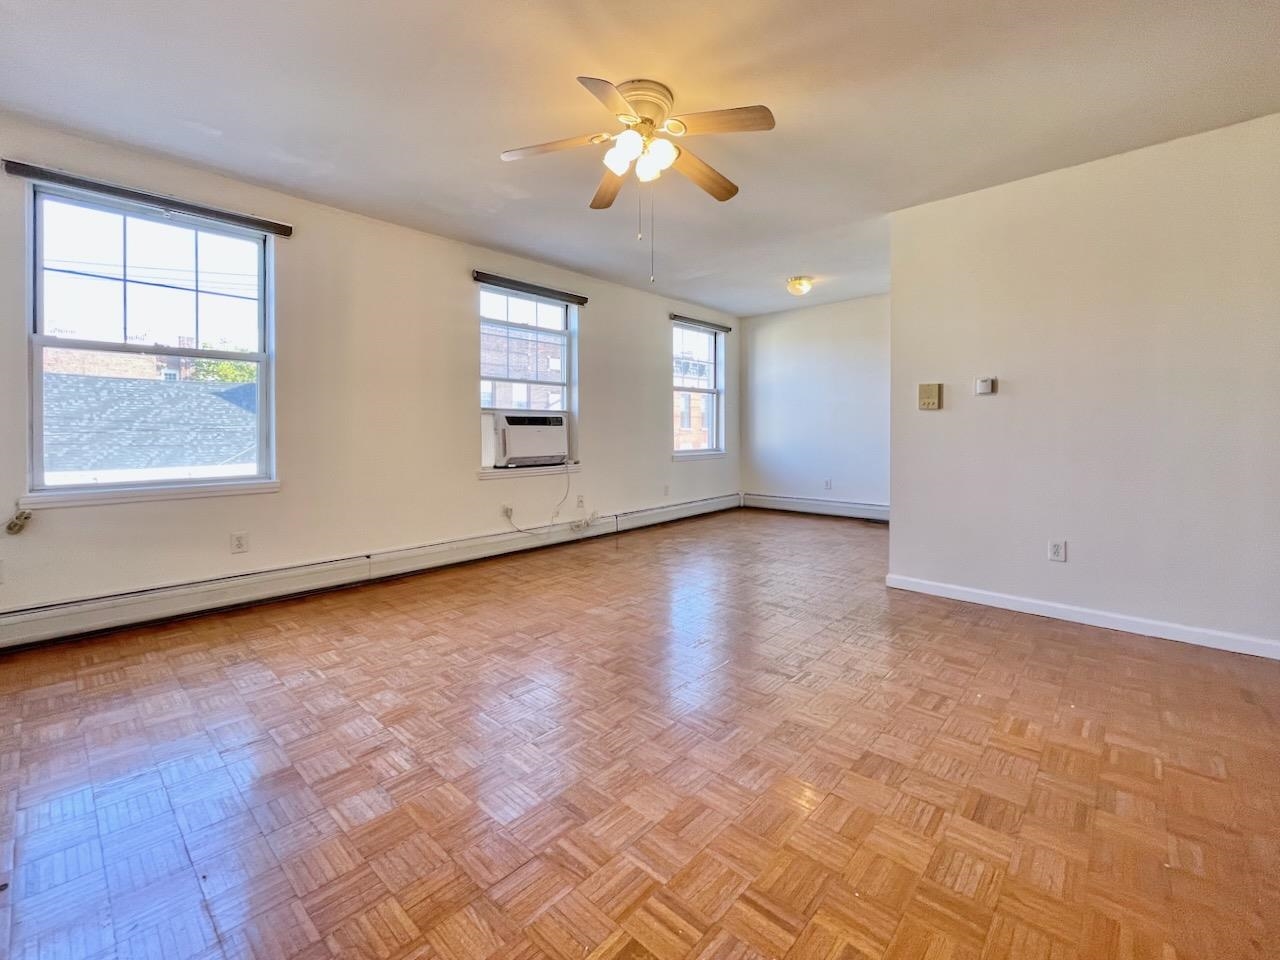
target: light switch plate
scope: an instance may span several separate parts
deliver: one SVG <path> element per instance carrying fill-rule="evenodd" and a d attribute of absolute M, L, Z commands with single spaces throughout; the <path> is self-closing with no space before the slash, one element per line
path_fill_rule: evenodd
<path fill-rule="evenodd" d="M 939 410 L 942 406 L 942 383 L 920 383 L 918 387 L 918 410 Z"/>

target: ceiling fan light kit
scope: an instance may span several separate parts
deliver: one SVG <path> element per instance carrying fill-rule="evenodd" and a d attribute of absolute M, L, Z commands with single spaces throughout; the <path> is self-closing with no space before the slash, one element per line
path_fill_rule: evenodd
<path fill-rule="evenodd" d="M 774 117 L 767 107 L 759 105 L 671 116 L 675 96 L 667 85 L 648 79 L 629 80 L 617 85 L 599 78 L 581 77 L 577 79 L 625 128 L 620 131 L 589 134 L 506 151 L 500 155 L 505 162 L 541 154 L 613 142 L 601 159 L 606 169 L 589 204 L 592 209 L 611 208 L 633 164 L 635 177 L 640 183 L 650 183 L 672 168 L 719 201 L 727 201 L 738 193 L 738 186 L 686 148 L 667 139 L 710 134 L 774 129 Z M 650 283 L 654 282 L 654 228 L 653 195 L 649 194 Z"/>
<path fill-rule="evenodd" d="M 625 129 L 616 133 L 602 132 L 505 151 L 501 158 L 508 161 L 536 155 L 613 141 L 601 160 L 607 169 L 589 206 L 600 210 L 610 207 L 620 190 L 623 178 L 633 169 L 638 181 L 650 183 L 671 167 L 719 201 L 727 201 L 737 194 L 738 187 L 683 146 L 678 146 L 670 139 L 697 135 L 774 129 L 775 122 L 771 111 L 761 104 L 671 117 L 675 97 L 667 85 L 648 79 L 629 80 L 617 85 L 599 78 L 579 77 L 579 83 L 601 102 Z"/>

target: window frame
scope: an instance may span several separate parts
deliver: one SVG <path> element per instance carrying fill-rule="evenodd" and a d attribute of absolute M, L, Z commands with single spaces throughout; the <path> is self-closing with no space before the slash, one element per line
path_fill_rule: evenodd
<path fill-rule="evenodd" d="M 572 414 L 574 406 L 572 394 L 575 374 L 574 339 L 575 335 L 577 306 L 566 301 L 538 294 L 509 289 L 483 282 L 477 282 L 476 306 L 479 336 L 483 336 L 483 324 L 491 324 L 521 332 L 548 333 L 564 339 L 564 368 L 562 381 L 546 381 L 486 376 L 480 371 L 479 382 L 522 384 L 529 386 L 560 386 L 562 390 L 562 408 L 551 410 L 528 407 L 524 408 L 480 405 L 481 414 L 497 412 L 556 413 Z M 564 311 L 565 325 L 561 331 L 484 317 L 480 312 L 479 303 L 480 295 L 486 292 L 505 297 L 532 301 L 536 305 L 543 304 L 560 307 Z"/>
<path fill-rule="evenodd" d="M 671 322 L 672 332 L 680 328 L 711 336 L 713 340 L 714 374 L 715 386 L 711 388 L 684 386 L 676 386 L 674 370 L 672 374 L 673 412 L 675 396 L 683 393 L 711 395 L 714 399 L 715 415 L 713 446 L 701 449 L 675 449 L 674 426 L 672 434 L 673 460 L 721 457 L 726 454 L 725 431 L 725 372 L 726 332 L 715 327 L 673 318 Z M 676 359 L 673 348 L 672 361 Z"/>
<path fill-rule="evenodd" d="M 270 232 L 137 201 L 117 198 L 88 189 L 36 181 L 27 184 L 27 250 L 28 428 L 27 494 L 19 499 L 19 506 L 76 505 L 271 492 L 279 489 L 275 458 L 274 362 L 275 358 L 274 273 L 274 241 Z M 252 240 L 258 244 L 258 314 L 259 350 L 240 352 L 59 337 L 45 334 L 41 283 L 44 221 L 39 204 L 45 196 L 89 209 L 170 225 L 179 225 L 214 234 Z M 139 355 L 253 362 L 257 365 L 257 472 L 252 475 L 52 485 L 45 483 L 43 365 L 44 350 L 52 348 Z M 121 284 L 128 283 L 127 250 L 123 252 Z"/>
<path fill-rule="evenodd" d="M 477 475 L 479 479 L 511 478 L 577 473 L 581 468 L 578 446 L 579 385 L 577 380 L 580 309 L 587 301 L 568 300 L 515 286 L 508 287 L 482 279 L 474 274 L 477 289 L 475 294 L 476 346 L 480 350 L 483 324 L 490 323 L 522 331 L 539 331 L 563 336 L 565 344 L 564 359 L 564 383 L 489 377 L 481 373 L 481 362 L 476 363 L 477 385 L 484 381 L 548 386 L 560 385 L 563 391 L 563 406 L 555 410 L 479 405 L 481 433 Z M 542 467 L 498 468 L 493 465 L 488 438 L 492 436 L 492 416 L 497 413 L 539 414 L 561 414 L 566 417 L 568 449 L 567 464 Z M 565 327 L 558 331 L 522 324 L 489 319 L 480 314 L 480 295 L 484 292 L 558 306 L 565 310 Z"/>

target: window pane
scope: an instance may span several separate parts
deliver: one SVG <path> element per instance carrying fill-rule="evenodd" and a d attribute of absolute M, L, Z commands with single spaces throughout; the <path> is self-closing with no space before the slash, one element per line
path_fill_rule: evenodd
<path fill-rule="evenodd" d="M 188 348 L 196 348 L 195 336 L 196 332 L 195 291 L 168 288 L 128 282 L 127 287 L 127 341 L 136 344 L 158 344 Z"/>
<path fill-rule="evenodd" d="M 566 388 L 559 385 L 481 380 L 481 406 L 485 408 L 508 409 L 565 410 Z"/>
<path fill-rule="evenodd" d="M 715 358 L 715 332 L 709 331 L 697 330 L 678 325 L 673 327 L 673 355 L 686 357 L 692 359 L 713 362 Z"/>
<path fill-rule="evenodd" d="M 508 322 L 522 325 L 535 326 L 537 322 L 537 304 L 533 301 L 512 296 L 508 296 Z"/>
<path fill-rule="evenodd" d="M 567 329 L 566 316 L 566 309 L 563 305 L 539 303 L 537 307 L 537 324 L 541 329 L 562 330 Z"/>
<path fill-rule="evenodd" d="M 508 334 L 508 376 L 514 379 L 535 380 L 537 367 L 537 334 L 532 331 L 509 329 Z"/>
<path fill-rule="evenodd" d="M 183 287 L 189 289 L 195 288 L 195 233 L 193 229 L 136 218 L 128 217 L 126 225 L 126 258 L 128 279 Z"/>
<path fill-rule="evenodd" d="M 567 343 L 563 336 L 539 333 L 537 339 L 537 379 L 544 382 L 566 383 L 566 365 Z"/>
<path fill-rule="evenodd" d="M 676 357 L 673 361 L 673 386 L 698 387 L 708 389 L 715 389 L 715 370 L 712 364 L 702 361 L 685 359 Z"/>
<path fill-rule="evenodd" d="M 119 281 L 44 270 L 41 294 L 42 326 L 44 334 L 64 338 L 122 342 L 124 337 L 123 283 Z"/>
<path fill-rule="evenodd" d="M 203 292 L 198 295 L 198 330 L 199 348 L 226 351 L 257 352 L 261 350 L 260 322 L 261 321 L 259 301 Z"/>
<path fill-rule="evenodd" d="M 507 321 L 507 300 L 506 296 L 482 289 L 480 293 L 480 313 L 482 318 L 501 321 Z"/>
<path fill-rule="evenodd" d="M 564 410 L 564 388 L 557 385 L 536 384 L 529 387 L 529 403 L 530 409 L 541 410 Z"/>
<path fill-rule="evenodd" d="M 199 290 L 256 299 L 260 293 L 261 241 L 203 232 L 198 233 L 197 261 Z"/>
<path fill-rule="evenodd" d="M 505 409 L 512 408 L 511 383 L 487 381 L 481 380 L 481 405 L 488 408 Z"/>
<path fill-rule="evenodd" d="M 674 391 L 673 430 L 675 450 L 705 450 L 716 449 L 718 440 L 716 413 L 716 395 Z"/>
<path fill-rule="evenodd" d="M 499 409 L 528 409 L 528 385 L 522 383 L 500 382 L 493 382 L 488 384 L 488 394 L 492 399 L 487 405 Z M 482 381 L 482 401 L 486 394 L 486 384 Z"/>
<path fill-rule="evenodd" d="M 481 322 L 481 376 L 486 377 L 508 378 L 507 352 L 508 348 L 507 327 Z"/>
<path fill-rule="evenodd" d="M 250 361 L 229 361 L 51 348 L 44 350 L 42 364 L 44 485 L 55 486 L 254 476 L 259 474 L 258 363 Z"/>
<path fill-rule="evenodd" d="M 673 329 L 673 382 L 675 386 L 686 386 L 716 389 L 715 357 L 716 353 L 715 333 L 710 331 L 700 331 L 676 325 Z"/>
<path fill-rule="evenodd" d="M 117 278 L 123 277 L 124 232 L 122 215 L 88 208 L 47 196 L 41 196 L 39 213 L 42 242 L 42 263 L 44 267 Z"/>

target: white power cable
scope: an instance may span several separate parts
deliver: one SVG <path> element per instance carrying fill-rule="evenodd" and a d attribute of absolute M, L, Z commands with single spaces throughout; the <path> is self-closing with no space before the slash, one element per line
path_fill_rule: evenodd
<path fill-rule="evenodd" d="M 508 506 L 504 507 L 503 513 L 510 526 L 517 531 L 529 535 L 534 535 L 548 531 L 554 527 L 560 511 L 569 496 L 571 488 L 571 464 L 566 457 L 565 466 L 565 484 L 564 493 L 553 509 L 548 524 L 526 528 L 522 528 L 514 522 L 514 506 Z"/>

